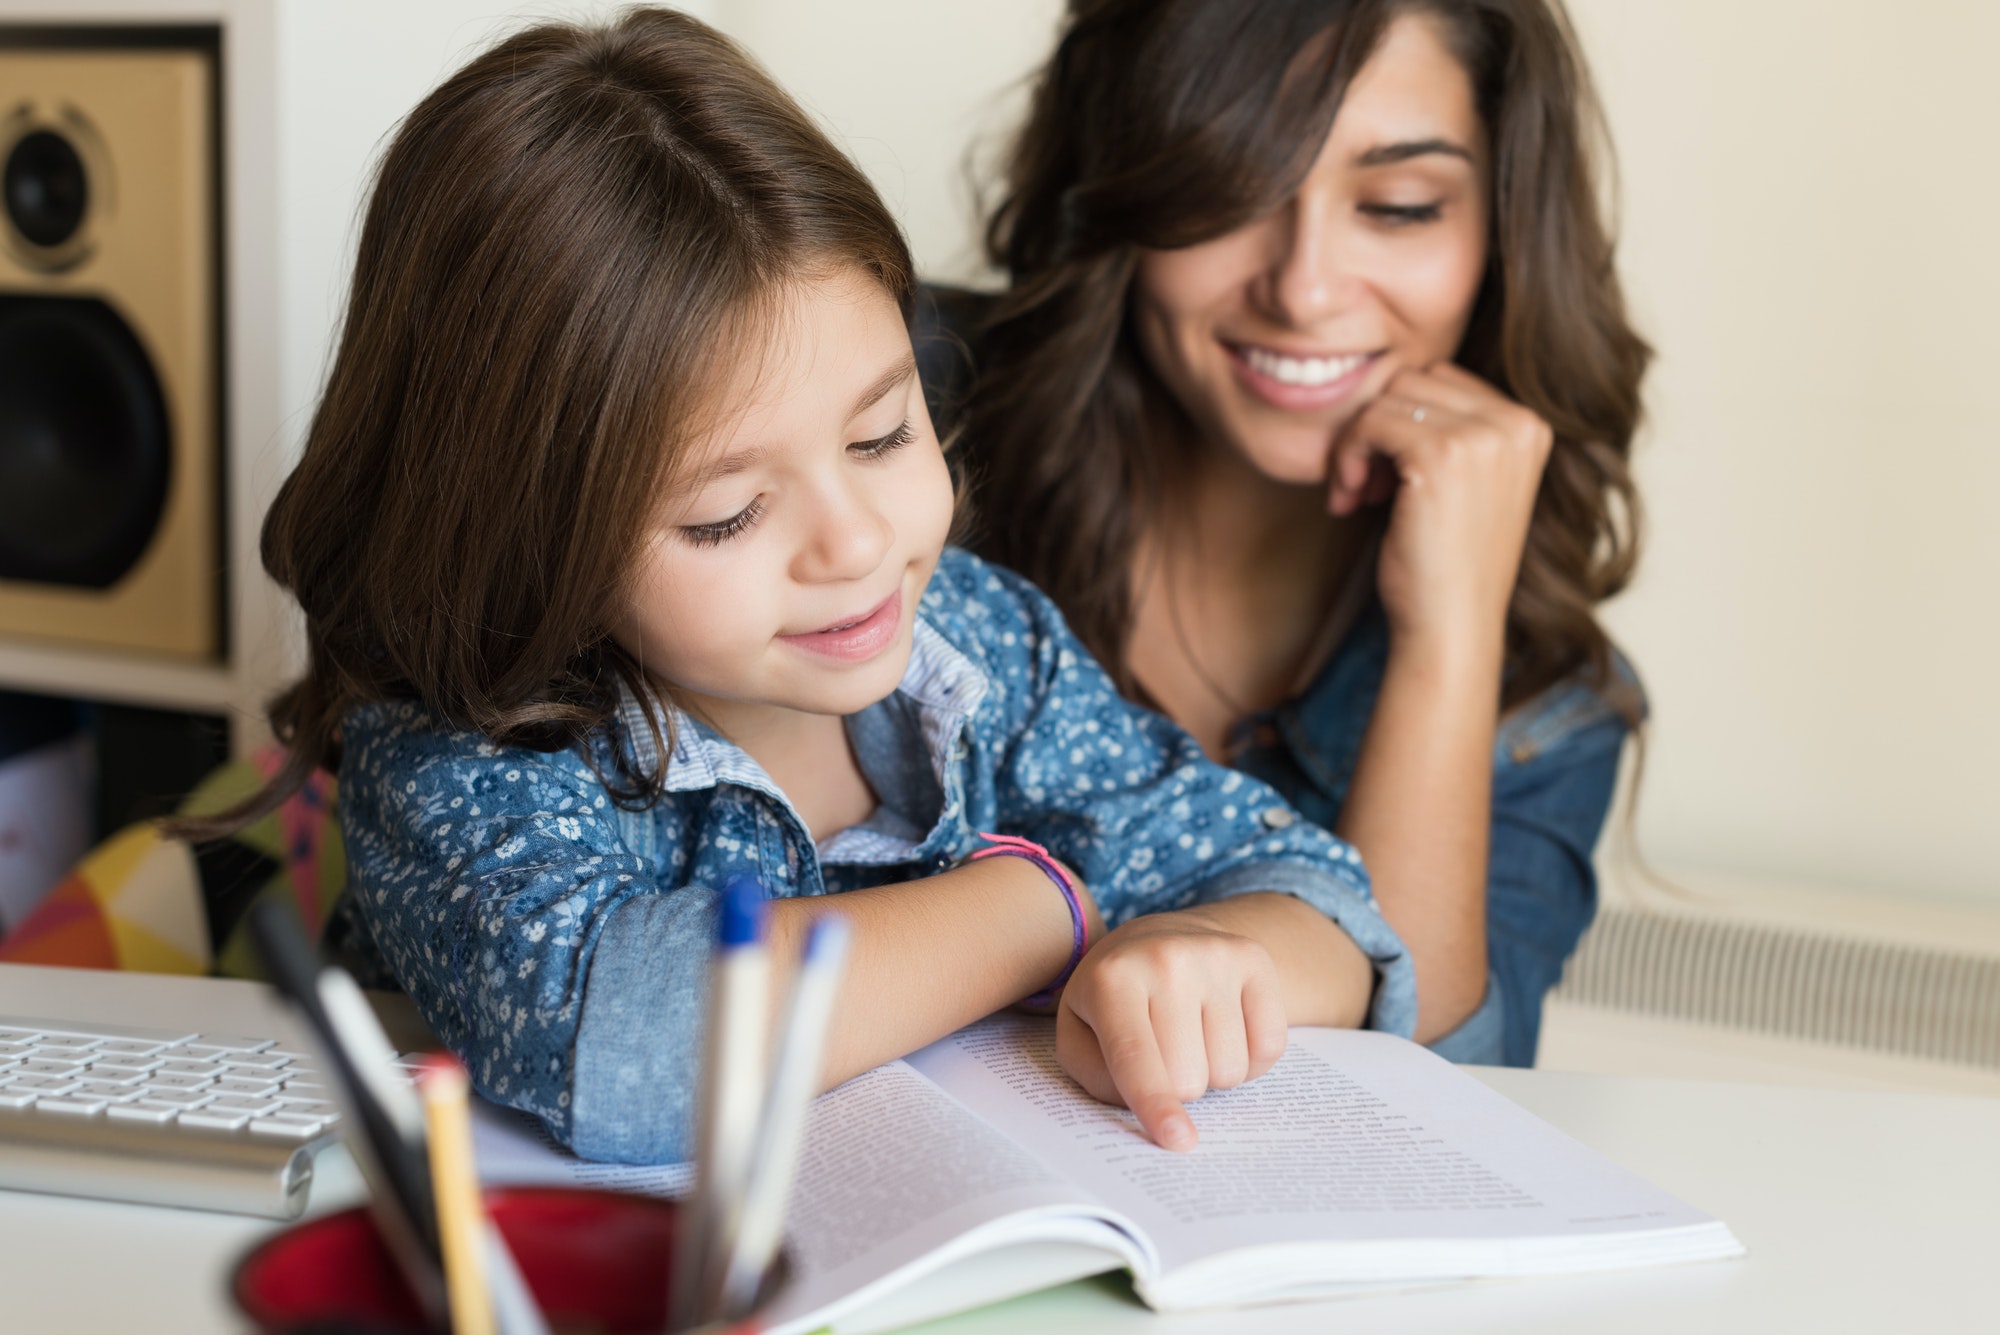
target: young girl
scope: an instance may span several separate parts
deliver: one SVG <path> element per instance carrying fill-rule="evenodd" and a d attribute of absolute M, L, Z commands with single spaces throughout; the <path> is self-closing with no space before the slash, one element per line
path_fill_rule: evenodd
<path fill-rule="evenodd" d="M 320 764 L 337 768 L 354 903 L 366 937 L 490 1098 L 533 1112 L 579 1154 L 660 1161 L 686 1154 L 717 888 L 747 870 L 769 886 L 777 958 L 836 893 L 857 934 L 825 1079 L 832 1084 L 1067 979 L 1056 1008 L 1061 1061 L 1094 1096 L 1127 1104 L 1161 1145 L 1194 1143 L 1182 1102 L 1261 1073 L 1283 1048 L 1287 1022 L 1409 1028 L 1411 973 L 1350 848 L 1301 820 L 1267 787 L 1208 763 L 1187 735 L 1121 700 L 1045 598 L 1020 579 L 946 546 L 954 491 L 921 396 L 905 325 L 913 284 L 906 245 L 870 186 L 773 84 L 727 41 L 682 15 L 638 10 L 606 28 L 536 27 L 473 61 L 415 109 L 387 152 L 364 224 L 346 327 L 304 454 L 266 520 L 263 559 L 306 611 L 310 667 L 272 711 L 292 756 L 265 807 Z M 987 832 L 1028 838 L 1054 855 L 969 858 Z"/>

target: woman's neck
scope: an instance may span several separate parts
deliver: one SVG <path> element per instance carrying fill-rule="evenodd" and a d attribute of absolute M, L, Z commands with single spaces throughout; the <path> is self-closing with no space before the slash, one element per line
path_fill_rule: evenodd
<path fill-rule="evenodd" d="M 1134 627 L 1126 658 L 1140 684 L 1168 714 L 1192 732 L 1213 757 L 1224 758 L 1229 727 L 1244 714 L 1275 705 L 1293 693 L 1333 602 L 1359 553 L 1359 526 L 1326 513 L 1324 487 L 1280 484 L 1257 471 L 1231 449 L 1189 450 L 1155 522 L 1140 537 L 1132 572 Z"/>

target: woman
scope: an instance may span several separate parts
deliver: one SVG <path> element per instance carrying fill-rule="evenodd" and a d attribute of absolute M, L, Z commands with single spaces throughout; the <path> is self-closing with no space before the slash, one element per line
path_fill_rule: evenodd
<path fill-rule="evenodd" d="M 980 481 L 985 551 L 1046 588 L 1127 693 L 1173 716 L 1213 755 L 1265 780 L 1363 852 L 1381 905 L 1417 961 L 1420 1038 L 1457 1060 L 1532 1063 L 1543 999 L 1595 909 L 1591 853 L 1611 798 L 1622 741 L 1643 719 L 1643 695 L 1593 613 L 1627 582 L 1636 557 L 1637 499 L 1627 465 L 1648 349 L 1627 324 L 1588 154 L 1593 111 L 1586 77 L 1556 0 L 1074 0 L 1066 34 L 1040 81 L 987 241 L 1013 282 L 978 337 L 979 378 L 965 407 L 963 438 Z"/>

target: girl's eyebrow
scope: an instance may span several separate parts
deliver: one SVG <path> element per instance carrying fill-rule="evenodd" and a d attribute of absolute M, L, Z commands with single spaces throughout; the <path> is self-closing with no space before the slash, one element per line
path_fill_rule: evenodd
<path fill-rule="evenodd" d="M 1440 138 L 1404 141 L 1376 146 L 1358 155 L 1354 161 L 1357 166 L 1367 168 L 1399 163 L 1418 157 L 1435 154 L 1458 157 L 1471 163 L 1473 156 L 1468 149 L 1452 141 Z"/>
<path fill-rule="evenodd" d="M 884 398 L 891 390 L 904 383 L 917 372 L 917 367 L 913 354 L 907 353 L 887 371 L 869 386 L 857 400 L 849 415 L 850 421 Z"/>

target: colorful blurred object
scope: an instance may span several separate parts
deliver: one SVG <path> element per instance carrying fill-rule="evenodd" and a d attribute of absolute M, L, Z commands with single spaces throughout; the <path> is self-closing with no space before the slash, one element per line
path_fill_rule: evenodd
<path fill-rule="evenodd" d="M 262 976 L 244 928 L 250 907 L 272 897 L 292 906 L 309 936 L 317 939 L 345 882 L 345 861 L 335 811 L 335 781 L 318 771 L 311 780 L 279 809 L 228 838 L 196 847 L 164 838 L 152 822 L 130 826 L 90 851 L 23 922 L 0 940 L 0 962 L 251 977 Z M 281 752 L 273 748 L 214 770 L 180 806 L 182 814 L 203 815 L 223 810 L 253 793 L 279 767 Z"/>

